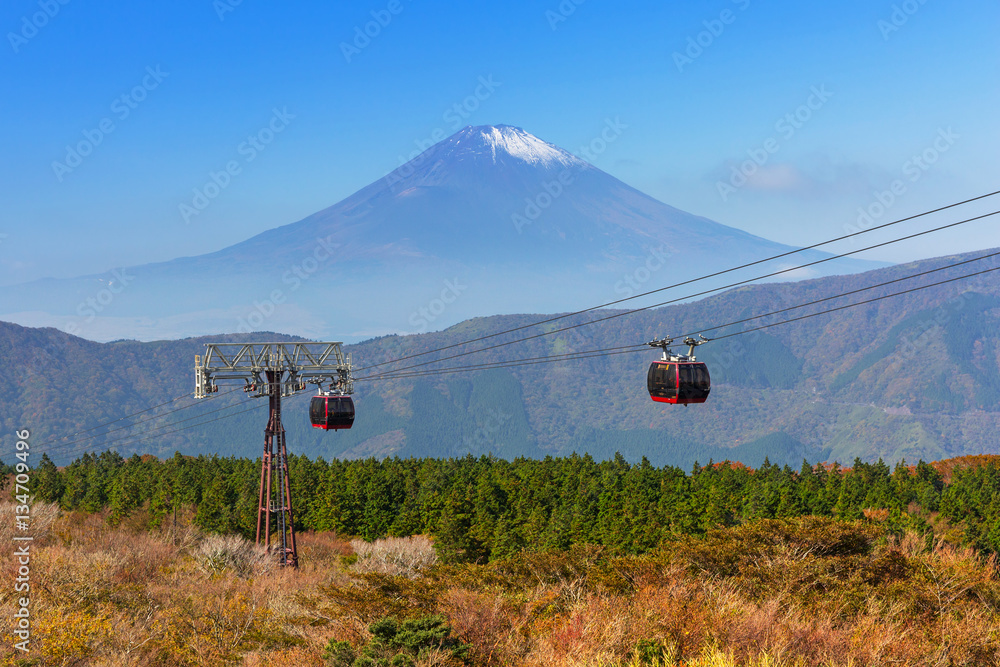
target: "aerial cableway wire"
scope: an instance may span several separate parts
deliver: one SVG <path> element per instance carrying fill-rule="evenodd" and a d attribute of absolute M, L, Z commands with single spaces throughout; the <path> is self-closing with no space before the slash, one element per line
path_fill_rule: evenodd
<path fill-rule="evenodd" d="M 490 369 L 598 357 L 648 350 L 646 342 L 631 345 L 520 359 L 438 369 L 430 369 L 408 373 L 394 374 L 390 373 L 356 378 L 355 381 L 380 380 L 426 376 L 438 374 Z M 667 337 L 678 339 L 721 329 L 833 300 L 963 265 L 999 256 L 1000 251 L 954 263 L 831 296 L 722 324 L 701 328 L 685 334 L 672 335 Z M 965 275 L 854 303 L 783 321 L 711 338 L 709 340 L 720 340 L 771 327 L 874 302 L 879 300 L 957 281 L 1000 270 L 1000 266 Z"/>
<path fill-rule="evenodd" d="M 140 442 L 152 438 L 179 432 L 232 417 L 249 412 L 260 408 L 267 407 L 267 403 L 262 401 L 260 404 L 241 411 L 221 416 L 208 420 L 169 431 L 158 433 L 145 434 L 140 437 L 129 436 L 122 441 L 125 446 L 136 442 Z M 62 454 L 63 456 L 77 454 L 88 451 L 87 447 L 76 451 Z M 261 397 L 255 397 L 227 407 L 235 407 L 255 400 Z M 308 394 L 296 394 L 285 399 L 290 401 Z M 164 425 L 159 428 L 164 428 L 181 422 L 179 421 Z M 119 443 L 119 447 L 123 446 Z"/>
<path fill-rule="evenodd" d="M 380 375 L 383 377 L 437 363 L 495 349 L 509 345 L 547 336 L 640 312 L 710 294 L 812 266 L 854 254 L 896 243 L 1000 214 L 1000 210 L 951 223 L 855 250 L 815 261 L 711 289 L 639 308 L 627 310 L 603 317 L 527 336 L 513 340 L 454 354 L 437 359 L 390 370 Z"/>
<path fill-rule="evenodd" d="M 940 207 L 814 244 L 702 276 L 588 308 L 556 316 L 433 349 L 392 359 L 356 369 L 358 372 L 466 345 L 582 314 L 660 292 L 711 278 L 779 259 L 892 226 L 1000 194 L 998 190 Z M 830 259 L 835 259 L 854 253 L 846 253 Z"/>
<path fill-rule="evenodd" d="M 101 443 L 102 447 L 114 445 L 118 448 L 129 444 L 185 430 L 245 413 L 266 405 L 265 401 L 245 410 L 224 415 L 169 431 L 162 431 L 169 427 L 247 404 L 256 400 L 255 397 L 181 420 L 173 421 L 148 429 L 140 434 L 130 434 L 105 443 Z M 61 447 L 56 447 L 45 450 L 44 454 L 56 453 L 62 458 L 73 456 L 90 451 L 91 447 L 86 445 L 65 451 L 59 451 Z"/>
<path fill-rule="evenodd" d="M 74 444 L 85 441 L 145 423 L 184 409 L 201 405 L 206 405 L 204 401 L 173 410 L 129 426 L 104 433 L 98 434 L 70 442 L 53 445 L 44 449 L 42 453 L 47 454 L 55 452 L 62 454 L 61 450 Z M 175 424 L 181 423 L 219 412 L 249 402 L 244 400 L 233 404 L 198 414 L 182 420 L 170 421 L 164 424 L 147 428 L 143 433 L 152 433 Z M 130 434 L 109 441 L 103 444 L 111 444 L 132 438 L 137 434 Z M 240 390 L 243 387 L 238 387 L 231 390 L 212 396 L 209 400 Z M 77 448 L 81 451 L 86 451 L 87 447 Z"/>
<path fill-rule="evenodd" d="M 64 443 L 58 443 L 58 447 L 68 446 L 77 443 L 107 435 L 153 421 L 167 415 L 200 405 L 205 405 L 201 400 L 196 402 L 146 418 L 121 427 L 68 442 Z M 238 387 L 233 389 L 210 397 L 211 398 L 218 398 L 227 394 L 237 391 L 243 387 Z M 123 417 L 115 421 L 120 421 L 128 417 Z M 136 413 L 128 416 L 134 416 L 142 413 Z M 191 394 L 184 394 L 190 398 Z M 155 407 L 162 407 L 165 403 Z M 174 399 L 168 403 L 173 402 L 178 399 Z M 62 436 L 65 438 L 70 436 Z M 141 412 L 147 412 L 147 410 Z"/>
<path fill-rule="evenodd" d="M 856 303 L 840 306 L 816 313 L 801 316 L 779 322 L 759 326 L 754 328 L 719 336 L 713 340 L 720 340 L 750 333 L 764 329 L 801 320 L 879 301 L 888 298 L 902 295 L 933 287 L 1000 270 L 1000 266 L 953 278 L 887 295 L 876 297 Z"/>
<path fill-rule="evenodd" d="M 164 402 L 131 414 L 122 416 L 117 419 L 81 430 L 61 437 L 60 439 L 68 438 L 100 428 L 112 425 L 120 421 L 142 414 L 177 401 L 192 394 L 189 392 L 168 400 Z"/>

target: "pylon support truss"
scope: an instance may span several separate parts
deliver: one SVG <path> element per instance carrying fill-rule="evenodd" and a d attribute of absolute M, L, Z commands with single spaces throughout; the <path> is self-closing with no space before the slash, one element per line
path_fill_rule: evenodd
<path fill-rule="evenodd" d="M 201 398 L 218 391 L 218 380 L 244 380 L 247 392 L 261 397 L 270 395 L 265 375 L 269 370 L 281 373 L 279 381 L 282 396 L 288 396 L 305 389 L 306 383 L 320 384 L 327 382 L 343 393 L 353 393 L 353 381 L 350 356 L 344 354 L 341 342 L 293 343 L 235 343 L 207 344 L 205 357 L 195 356 L 196 387 L 195 398 Z"/>

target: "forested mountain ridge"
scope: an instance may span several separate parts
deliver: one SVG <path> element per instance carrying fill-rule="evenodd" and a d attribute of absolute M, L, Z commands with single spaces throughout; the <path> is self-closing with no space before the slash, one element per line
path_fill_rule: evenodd
<path fill-rule="evenodd" d="M 357 383 L 358 418 L 352 431 L 336 434 L 317 433 L 307 425 L 303 398 L 289 399 L 284 417 L 290 450 L 311 456 L 344 457 L 496 455 L 505 458 L 586 452 L 605 460 L 619 451 L 630 461 L 646 456 L 657 465 L 730 458 L 757 465 L 766 455 L 776 462 L 811 460 L 937 459 L 968 454 L 1000 453 L 1000 340 L 1000 283 L 988 274 L 710 343 L 697 351 L 712 369 L 713 391 L 707 404 L 686 408 L 652 404 L 645 393 L 645 368 L 657 351 L 504 369 Z M 151 420 L 140 427 L 73 443 L 105 428 L 62 440 L 52 440 L 152 406 L 193 391 L 193 358 L 209 340 L 291 339 L 274 334 L 185 339 L 177 341 L 92 343 L 54 330 L 0 324 L 0 357 L 13 371 L 13 381 L 0 399 L 0 414 L 7 430 L 30 428 L 41 451 L 51 442 L 53 460 L 66 463 L 86 447 L 169 456 L 174 451 L 252 456 L 260 449 L 264 402 L 252 412 L 172 433 L 165 433 L 229 414 L 225 411 L 171 426 L 176 421 L 244 400 L 241 392 L 215 398 L 193 409 L 164 414 L 191 401 L 184 399 L 137 417 Z M 864 273 L 791 283 L 744 286 L 698 301 L 636 313 L 442 363 L 453 366 L 642 343 L 658 336 L 683 334 L 850 291 L 980 255 L 939 258 Z M 407 336 L 385 336 L 347 347 L 362 378 L 365 366 L 545 319 L 538 314 L 470 319 L 440 332 Z M 763 323 L 777 322 L 998 265 L 995 258 L 773 316 Z M 438 355 L 464 351 L 540 332 L 534 328 Z M 712 338 L 761 324 L 756 321 L 705 333 Z M 599 311 L 563 321 L 570 324 L 618 312 Z M 388 369 L 438 358 L 430 354 Z M 659 299 L 690 294 L 674 290 Z"/>

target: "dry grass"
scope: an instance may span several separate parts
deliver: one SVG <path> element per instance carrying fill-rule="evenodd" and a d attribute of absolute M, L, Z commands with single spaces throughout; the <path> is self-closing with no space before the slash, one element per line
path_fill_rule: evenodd
<path fill-rule="evenodd" d="M 296 571 L 272 567 L 250 543 L 237 537 L 207 536 L 185 524 L 149 531 L 136 524 L 109 527 L 102 515 L 56 515 L 34 545 L 31 567 L 35 666 L 153 667 L 287 664 L 291 667 L 323 667 L 322 650 L 332 638 L 359 647 L 371 639 L 367 625 L 383 616 L 412 617 L 445 614 L 454 636 L 470 646 L 471 665 L 634 667 L 859 667 L 863 665 L 987 665 L 1000 663 L 1000 589 L 995 561 L 942 543 L 928 547 L 917 535 L 883 541 L 870 526 L 807 520 L 750 526 L 712 534 L 701 540 L 683 540 L 647 557 L 613 557 L 596 548 L 577 547 L 567 553 L 529 554 L 489 565 L 446 566 L 435 564 L 429 540 L 421 538 L 348 543 L 331 532 L 299 536 L 301 567 Z M 0 661 L 13 665 L 10 619 L 15 608 L 11 586 L 0 587 Z M 444 664 L 445 654 L 426 653 L 420 665 Z M 4 576 L 13 576 L 9 559 L 3 559 Z"/>
<path fill-rule="evenodd" d="M 371 543 L 360 540 L 351 541 L 351 546 L 358 559 L 353 568 L 359 572 L 369 572 L 392 576 L 402 576 L 413 578 L 419 576 L 438 561 L 431 540 L 425 536 L 413 536 L 404 538 L 391 537 L 377 540 Z"/>
<path fill-rule="evenodd" d="M 208 535 L 199 541 L 196 547 L 191 550 L 191 554 L 197 564 L 206 575 L 221 574 L 228 571 L 242 577 L 254 577 L 263 575 L 276 567 L 274 559 L 270 557 L 265 549 L 254 544 L 237 535 Z"/>

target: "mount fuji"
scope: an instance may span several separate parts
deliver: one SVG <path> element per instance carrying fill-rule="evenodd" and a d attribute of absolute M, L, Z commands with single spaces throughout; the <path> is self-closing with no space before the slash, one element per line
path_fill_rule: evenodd
<path fill-rule="evenodd" d="M 519 128 L 501 125 L 466 127 L 346 199 L 297 222 L 278 227 L 216 252 L 72 279 L 36 281 L 8 288 L 0 298 L 0 319 L 28 326 L 52 326 L 95 340 L 130 338 L 148 340 L 228 332 L 279 331 L 308 337 L 353 341 L 387 333 L 416 333 L 443 328 L 472 317 L 507 313 L 564 312 L 618 299 L 794 249 L 669 206 L 633 188 L 578 157 Z M 873 262 L 839 259 L 784 275 L 794 279 L 860 272 L 882 265 Z M 749 272 L 724 276 L 727 283 L 829 257 L 821 252 L 807 251 Z M 661 301 L 690 294 L 672 291 L 657 295 Z M 691 292 L 706 288 L 699 282 Z"/>

